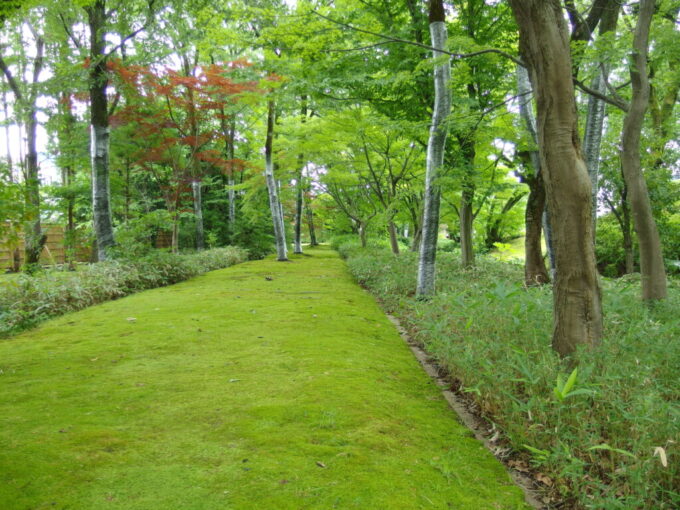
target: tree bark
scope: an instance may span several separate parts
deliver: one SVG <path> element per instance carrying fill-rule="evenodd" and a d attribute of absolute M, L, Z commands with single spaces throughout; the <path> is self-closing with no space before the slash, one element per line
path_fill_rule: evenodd
<path fill-rule="evenodd" d="M 450 77 L 450 59 L 440 51 L 446 49 L 447 39 L 447 30 L 445 20 L 445 13 L 442 0 L 430 0 L 429 11 L 429 23 L 433 52 L 432 59 L 443 59 L 434 69 L 435 98 L 427 150 L 423 222 L 417 281 L 417 296 L 423 298 L 433 295 L 435 291 L 436 261 L 436 250 L 439 225 L 440 187 L 438 180 L 439 171 L 443 164 L 447 132 L 446 119 L 450 112 L 451 102 L 449 87 Z"/>
<path fill-rule="evenodd" d="M 107 250 L 115 244 L 114 240 L 110 201 L 109 152 L 109 138 L 110 134 L 108 104 L 106 90 L 108 83 L 106 64 L 106 33 L 105 29 L 106 17 L 106 0 L 96 0 L 86 8 L 90 33 L 90 67 L 89 76 L 91 156 L 93 211 L 93 221 L 99 262 L 107 259 Z"/>
<path fill-rule="evenodd" d="M 303 183 L 303 156 L 301 153 L 298 158 L 298 164 L 300 168 L 296 185 L 296 209 L 295 214 L 294 237 L 294 254 L 303 254 L 301 238 L 302 230 L 302 220 L 304 202 Z"/>
<path fill-rule="evenodd" d="M 390 241 L 391 250 L 393 254 L 398 255 L 400 252 L 398 239 L 397 230 L 393 220 L 389 220 L 387 225 Z"/>
<path fill-rule="evenodd" d="M 37 144 L 37 106 L 38 92 L 37 88 L 44 63 L 44 39 L 36 33 L 35 42 L 36 53 L 33 65 L 32 79 L 27 91 L 22 90 L 3 58 L 0 55 L 0 70 L 2 70 L 13 93 L 26 126 L 26 133 L 25 194 L 25 215 L 26 221 L 24 227 L 24 263 L 29 273 L 37 266 L 46 240 L 41 228 L 40 211 L 40 183 Z"/>
<path fill-rule="evenodd" d="M 597 201 L 599 186 L 599 165 L 602 133 L 604 125 L 606 106 L 604 101 L 592 95 L 589 95 L 583 143 L 583 148 L 591 182 L 592 190 L 593 228 L 593 235 L 596 236 L 597 214 Z M 610 2 L 607 6 L 603 8 L 603 13 L 599 28 L 599 35 L 601 36 L 616 29 L 620 6 L 618 2 Z M 605 94 L 607 90 L 606 84 L 609 75 L 610 65 L 606 62 L 600 62 L 600 67 L 589 87 L 600 94 Z"/>
<path fill-rule="evenodd" d="M 196 240 L 196 250 L 201 251 L 205 249 L 205 243 L 204 226 L 202 208 L 202 183 L 198 180 L 194 180 L 192 183 L 192 188 L 194 212 L 196 220 L 195 230 Z"/>
<path fill-rule="evenodd" d="M 306 206 L 307 221 L 309 230 L 310 238 L 310 246 L 313 247 L 318 246 L 318 242 L 316 236 L 314 221 L 313 212 L 311 208 L 311 204 L 308 202 Z"/>
<path fill-rule="evenodd" d="M 462 267 L 467 268 L 473 267 L 475 263 L 475 258 L 473 240 L 473 223 L 474 217 L 473 208 L 474 188 L 469 187 L 467 183 L 463 183 L 464 188 L 461 194 L 461 202 L 459 212 L 460 235 L 461 255 L 461 261 Z"/>
<path fill-rule="evenodd" d="M 640 266 L 642 278 L 642 299 L 646 301 L 660 300 L 667 297 L 667 282 L 661 244 L 656 224 L 653 215 L 645 179 L 641 169 L 640 148 L 640 138 L 646 110 L 649 102 L 650 88 L 647 73 L 647 62 L 649 31 L 655 6 L 655 0 L 641 0 L 634 38 L 629 69 L 632 85 L 632 97 L 629 109 L 624 119 L 621 143 L 622 149 L 621 156 L 622 168 L 628 191 L 634 227 L 638 237 L 640 254 Z"/>
<path fill-rule="evenodd" d="M 285 229 L 283 221 L 281 205 L 279 199 L 277 183 L 274 176 L 273 154 L 272 151 L 275 117 L 275 104 L 273 100 L 268 100 L 268 106 L 267 127 L 265 147 L 265 176 L 269 197 L 270 208 L 272 216 L 278 261 L 287 261 L 287 249 L 285 235 Z"/>
<path fill-rule="evenodd" d="M 529 286 L 546 284 L 550 281 L 542 253 L 541 240 L 542 225 L 546 202 L 545 190 L 540 165 L 540 156 L 538 150 L 531 150 L 525 166 L 529 166 L 534 173 L 523 178 L 530 190 L 525 212 L 525 284 Z M 525 67 L 517 66 L 517 86 L 520 97 L 520 115 L 533 142 L 538 145 L 535 119 L 533 113 L 531 96 L 532 91 L 528 73 Z"/>
<path fill-rule="evenodd" d="M 602 335 L 602 318 L 601 295 L 595 258 L 592 231 L 591 187 L 587 169 L 581 150 L 577 123 L 578 119 L 572 81 L 569 36 L 559 0 L 509 0 L 520 30 L 520 49 L 524 61 L 528 66 L 537 101 L 538 113 L 538 138 L 541 160 L 541 165 L 555 238 L 555 249 L 557 272 L 553 295 L 554 305 L 554 322 L 552 346 L 562 356 L 573 354 L 579 344 L 593 345 L 599 342 Z"/>
<path fill-rule="evenodd" d="M 235 121 L 232 120 L 229 130 L 228 155 L 230 162 L 230 168 L 228 176 L 228 198 L 229 204 L 228 221 L 230 228 L 230 234 L 233 235 L 236 221 L 236 195 L 234 187 L 235 186 L 234 171 L 234 166 L 233 162 L 235 157 Z"/>
<path fill-rule="evenodd" d="M 302 221 L 304 194 L 304 156 L 301 152 L 298 156 L 298 165 L 299 169 L 296 186 L 296 208 L 294 234 L 294 254 L 303 254 L 301 239 L 302 227 Z M 307 114 L 307 109 L 306 96 L 303 95 L 301 99 L 302 103 L 301 108 L 301 121 L 303 125 L 306 122 Z"/>

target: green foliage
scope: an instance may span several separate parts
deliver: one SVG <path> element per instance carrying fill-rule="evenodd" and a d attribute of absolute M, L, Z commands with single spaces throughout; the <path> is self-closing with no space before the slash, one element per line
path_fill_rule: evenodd
<path fill-rule="evenodd" d="M 111 253 L 115 258 L 119 258 L 131 260 L 148 255 L 155 249 L 154 242 L 159 232 L 164 231 L 169 231 L 172 227 L 172 219 L 170 213 L 164 209 L 161 209 L 151 212 L 122 224 L 116 230 L 116 237 L 117 245 L 111 249 Z"/>
<path fill-rule="evenodd" d="M 623 236 L 620 227 L 613 214 L 609 214 L 598 218 L 596 234 L 596 259 L 600 273 L 608 277 L 617 277 L 625 274 L 625 256 L 623 246 Z M 637 259 L 637 249 L 633 249 L 636 256 L 635 265 L 637 266 L 639 262 Z"/>
<path fill-rule="evenodd" d="M 16 279 L 5 281 L 0 289 L 0 335 L 8 335 L 32 326 L 46 319 L 147 289 L 173 284 L 213 270 L 230 266 L 248 260 L 247 250 L 235 247 L 227 247 L 186 255 L 180 255 L 158 251 L 148 252 L 145 256 L 132 259 L 117 260 L 82 266 L 75 272 L 49 271 L 34 275 L 22 275 Z"/>
<path fill-rule="evenodd" d="M 349 255 L 348 264 L 357 280 L 378 296 L 388 310 L 396 314 L 435 359 L 460 383 L 461 390 L 475 400 L 482 414 L 494 422 L 517 452 L 530 451 L 533 465 L 553 478 L 555 488 L 571 507 L 668 509 L 677 507 L 680 470 L 676 440 L 680 414 L 677 373 L 680 362 L 680 320 L 676 314 L 680 304 L 680 285 L 672 280 L 668 300 L 651 309 L 642 307 L 636 294 L 640 277 L 604 281 L 605 335 L 601 345 L 591 351 L 580 351 L 576 358 L 578 369 L 565 365 L 551 349 L 549 340 L 552 303 L 550 287 L 522 288 L 521 268 L 482 256 L 476 269 L 464 270 L 453 256 L 441 252 L 438 257 L 438 295 L 425 303 L 414 298 L 417 257 L 407 253 L 395 257 L 383 249 L 360 250 L 355 246 L 341 248 Z M 666 465 L 662 464 L 658 448 L 668 455 Z"/>

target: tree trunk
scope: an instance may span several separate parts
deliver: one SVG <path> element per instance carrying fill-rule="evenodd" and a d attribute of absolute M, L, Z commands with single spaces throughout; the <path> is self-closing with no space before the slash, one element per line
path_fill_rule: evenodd
<path fill-rule="evenodd" d="M 192 183 L 193 205 L 196 223 L 195 227 L 196 243 L 196 249 L 200 251 L 204 250 L 205 246 L 204 223 L 202 209 L 202 183 L 195 179 Z"/>
<path fill-rule="evenodd" d="M 411 246 L 411 251 L 414 252 L 418 252 L 418 250 L 420 246 L 422 238 L 422 228 L 418 228 L 420 227 L 416 225 L 414 225 L 414 231 L 413 240 Z"/>
<path fill-rule="evenodd" d="M 461 255 L 461 261 L 462 267 L 467 268 L 473 267 L 475 263 L 475 259 L 473 241 L 473 205 L 472 201 L 474 196 L 474 191 L 466 188 L 464 183 L 464 188 L 461 195 L 461 202 L 459 211 L 460 231 Z"/>
<path fill-rule="evenodd" d="M 419 258 L 416 295 L 422 299 L 435 293 L 436 259 L 436 251 L 439 225 L 440 191 L 438 180 L 439 170 L 443 164 L 447 132 L 446 119 L 450 112 L 451 102 L 449 86 L 450 78 L 450 59 L 440 51 L 446 49 L 447 41 L 447 30 L 445 20 L 445 12 L 442 0 L 430 0 L 429 11 L 429 23 L 432 45 L 434 49 L 432 58 L 442 60 L 434 69 L 435 98 L 427 150 L 423 221 L 421 246 Z"/>
<path fill-rule="evenodd" d="M 647 61 L 649 30 L 655 6 L 655 0 L 641 0 L 629 68 L 632 85 L 632 97 L 629 110 L 625 116 L 621 144 L 622 148 L 621 159 L 624 176 L 628 190 L 634 227 L 638 237 L 640 254 L 640 266 L 642 278 L 642 299 L 648 301 L 664 299 L 667 295 L 667 283 L 660 239 L 652 211 L 645 179 L 641 169 L 640 152 L 640 139 L 645 113 L 648 106 L 650 89 L 647 73 Z"/>
<path fill-rule="evenodd" d="M 525 216 L 526 235 L 525 240 L 525 284 L 528 286 L 537 285 L 541 285 L 549 282 L 550 280 L 542 252 L 541 239 L 541 224 L 546 200 L 544 184 L 540 175 L 531 179 L 530 188 L 530 193 L 527 202 Z"/>
<path fill-rule="evenodd" d="M 232 120 L 229 130 L 228 156 L 231 163 L 228 176 L 228 199 L 229 203 L 228 216 L 228 221 L 230 229 L 230 234 L 233 236 L 236 219 L 236 206 L 235 202 L 236 198 L 234 172 L 234 165 L 233 163 L 235 155 L 235 121 Z"/>
<path fill-rule="evenodd" d="M 593 230 L 593 235 L 596 236 L 597 212 L 597 199 L 599 187 L 599 165 L 602 133 L 604 125 L 606 107 L 605 102 L 591 94 L 588 99 L 588 107 L 583 142 L 583 148 L 592 188 Z M 615 30 L 620 6 L 617 2 L 612 2 L 605 10 L 599 26 L 599 32 L 600 36 Z M 601 66 L 591 83 L 590 88 L 602 94 L 607 93 L 606 83 L 609 74 L 610 66 L 607 62 L 600 62 Z"/>
<path fill-rule="evenodd" d="M 367 246 L 367 224 L 363 222 L 359 222 L 359 232 L 360 240 L 362 248 L 366 248 Z"/>
<path fill-rule="evenodd" d="M 301 239 L 304 192 L 304 156 L 302 153 L 298 155 L 298 161 L 299 171 L 296 186 L 296 208 L 294 234 L 294 254 L 303 254 Z M 304 126 L 307 118 L 307 99 L 304 94 L 301 98 L 301 122 Z"/>
<path fill-rule="evenodd" d="M 27 223 L 25 230 L 25 265 L 30 269 L 38 264 L 46 239 L 41 229 L 40 212 L 40 187 L 37 142 L 37 112 L 33 107 L 27 117 L 26 129 L 27 137 L 27 151 L 26 162 L 27 178 L 25 183 Z"/>
<path fill-rule="evenodd" d="M 92 192 L 93 202 L 93 223 L 99 262 L 107 259 L 107 250 L 114 245 L 114 239 L 110 203 L 109 152 L 109 116 L 106 90 L 108 82 L 105 51 L 106 43 L 106 32 L 104 28 L 106 20 L 106 11 L 105 0 L 95 0 L 93 4 L 86 8 L 90 33 L 90 57 L 89 88 L 90 101 Z"/>
<path fill-rule="evenodd" d="M 311 208 L 311 204 L 307 202 L 306 207 L 307 221 L 309 230 L 310 238 L 310 246 L 313 247 L 318 246 L 318 242 L 316 236 L 314 222 L 313 212 Z"/>
<path fill-rule="evenodd" d="M 602 319 L 601 296 L 594 252 L 592 229 L 591 184 L 581 150 L 577 122 L 577 113 L 572 79 L 569 36 L 559 0 L 509 0 L 520 30 L 520 47 L 523 60 L 528 66 L 537 101 L 538 113 L 538 136 L 541 164 L 555 239 L 555 254 L 558 269 L 553 293 L 554 311 L 553 348 L 562 356 L 573 354 L 579 344 L 593 345 L 599 342 L 602 335 Z"/>
<path fill-rule="evenodd" d="M 298 176 L 298 181 L 296 187 L 296 210 L 295 215 L 294 238 L 294 254 L 303 254 L 301 239 L 303 207 L 304 203 L 303 196 L 304 198 L 303 187 L 303 173 L 302 162 L 303 158 L 300 154 L 299 160 L 299 164 L 301 167 Z"/>
<path fill-rule="evenodd" d="M 2 94 L 2 99 L 5 124 L 4 126 L 6 142 L 6 154 L 9 180 L 12 184 L 14 181 L 14 171 L 11 153 L 10 122 L 6 92 L 3 87 Z M 13 248 L 8 245 L 8 249 L 10 249 L 12 253 L 12 261 L 10 269 L 13 272 L 19 272 L 21 268 L 21 256 L 20 249 L 16 246 Z"/>
<path fill-rule="evenodd" d="M 398 255 L 400 252 L 397 231 L 397 229 L 394 223 L 394 221 L 390 220 L 387 225 L 390 241 L 391 250 L 393 254 Z"/>
<path fill-rule="evenodd" d="M 175 210 L 172 216 L 173 220 L 172 221 L 172 226 L 171 247 L 172 253 L 179 253 L 179 213 Z"/>
<path fill-rule="evenodd" d="M 36 51 L 34 62 L 31 82 L 29 88 L 26 92 L 22 91 L 19 85 L 2 57 L 0 55 L 0 66 L 15 97 L 17 108 L 20 112 L 19 118 L 25 116 L 27 146 L 26 144 L 25 181 L 25 218 L 24 234 L 25 256 L 24 261 L 26 268 L 29 272 L 37 267 L 47 237 L 42 232 L 40 220 L 40 186 L 37 141 L 37 106 L 38 92 L 37 88 L 44 63 L 44 39 L 36 33 L 34 42 Z"/>
<path fill-rule="evenodd" d="M 627 198 L 627 190 L 624 184 L 624 189 L 621 198 L 621 212 L 620 216 L 623 239 L 624 261 L 624 274 L 631 274 L 635 271 L 634 264 L 634 247 L 631 223 L 631 213 Z"/>
<path fill-rule="evenodd" d="M 544 215 L 546 200 L 543 177 L 540 171 L 540 156 L 538 150 L 530 150 L 529 155 L 529 161 L 526 161 L 527 166 L 530 165 L 533 175 L 525 177 L 525 181 L 530 189 L 525 212 L 525 282 L 526 286 L 541 285 L 550 281 L 542 253 L 541 240 L 542 222 Z M 535 119 L 533 113 L 531 95 L 532 91 L 527 68 L 518 65 L 517 70 L 518 93 L 520 97 L 520 114 L 533 142 L 538 145 Z"/>
<path fill-rule="evenodd" d="M 269 197 L 270 208 L 272 216 L 278 261 L 288 261 L 285 234 L 285 230 L 278 193 L 277 183 L 274 176 L 274 170 L 272 148 L 273 142 L 275 115 L 275 105 L 273 100 L 269 100 L 268 105 L 267 128 L 265 148 L 265 176 Z"/>

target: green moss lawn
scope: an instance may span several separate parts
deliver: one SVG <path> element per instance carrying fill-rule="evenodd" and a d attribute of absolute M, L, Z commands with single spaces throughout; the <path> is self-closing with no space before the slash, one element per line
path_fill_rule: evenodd
<path fill-rule="evenodd" d="M 145 292 L 58 318 L 22 335 L 0 341 L 0 509 L 26 509 L 272 509 L 525 509 L 521 491 L 513 485 L 503 468 L 459 422 L 370 295 L 354 284 L 342 261 L 328 249 L 316 249 L 285 264 L 270 260 L 251 262 L 207 274 L 181 284 Z"/>

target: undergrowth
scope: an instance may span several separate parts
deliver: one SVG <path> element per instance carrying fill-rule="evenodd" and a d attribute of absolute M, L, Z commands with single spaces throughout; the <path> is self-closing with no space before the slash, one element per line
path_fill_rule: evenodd
<path fill-rule="evenodd" d="M 437 296 L 428 301 L 415 300 L 416 253 L 403 253 L 397 257 L 380 248 L 359 249 L 355 243 L 346 242 L 338 247 L 356 279 L 378 297 L 402 322 L 475 401 L 483 415 L 504 433 L 510 446 L 533 464 L 536 470 L 550 475 L 546 482 L 571 508 L 642 509 L 679 508 L 680 458 L 677 445 L 680 416 L 678 377 L 680 370 L 680 316 L 680 284 L 671 281 L 668 299 L 651 309 L 642 305 L 639 298 L 639 275 L 616 280 L 603 280 L 605 335 L 599 348 L 577 352 L 575 369 L 559 359 L 550 346 L 552 311 L 551 287 L 523 288 L 521 266 L 480 257 L 476 269 L 462 269 L 456 257 L 446 253 L 438 254 Z"/>
<path fill-rule="evenodd" d="M 5 281 L 0 288 L 0 336 L 5 336 L 29 328 L 46 319 L 140 291 L 176 283 L 209 271 L 227 267 L 248 260 L 248 251 L 237 247 L 225 247 L 184 255 L 157 251 L 135 260 L 121 259 L 82 266 L 77 272 L 47 271 L 29 275 L 21 275 L 17 278 Z"/>

